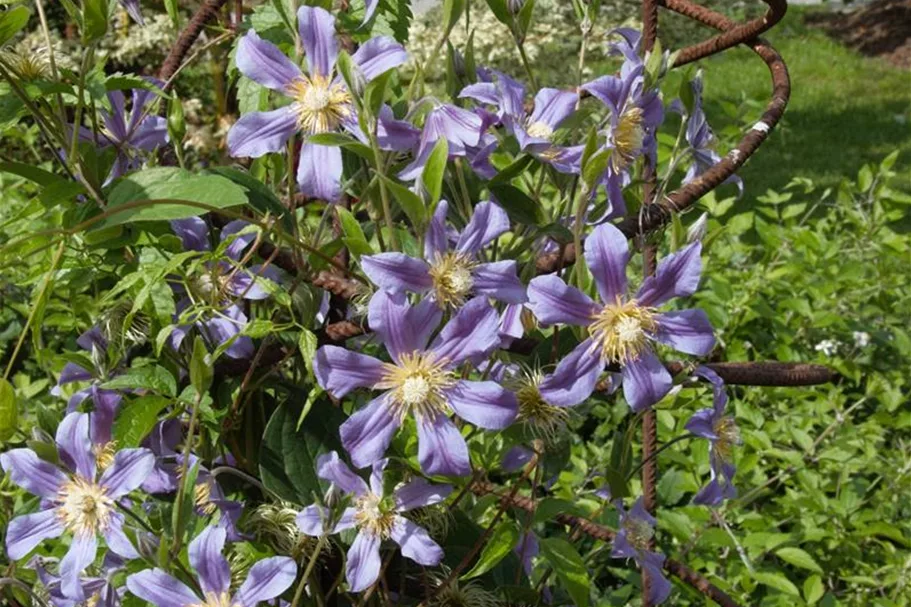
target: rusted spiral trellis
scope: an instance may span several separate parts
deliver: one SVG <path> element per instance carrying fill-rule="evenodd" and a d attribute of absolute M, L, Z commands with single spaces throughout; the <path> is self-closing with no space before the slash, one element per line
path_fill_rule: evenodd
<path fill-rule="evenodd" d="M 644 243 L 647 236 L 662 229 L 674 214 L 686 210 L 736 172 L 766 139 L 783 114 L 790 95 L 790 83 L 786 65 L 779 53 L 759 36 L 781 20 L 787 9 L 786 0 L 762 0 L 770 7 L 764 16 L 742 23 L 736 22 L 719 13 L 687 0 L 642 0 L 643 52 L 651 51 L 658 36 L 658 12 L 661 7 L 715 29 L 718 33 L 703 41 L 679 50 L 673 67 L 679 67 L 744 43 L 769 67 L 772 86 L 771 97 L 760 119 L 722 160 L 695 179 L 659 200 L 654 200 L 648 178 L 654 179 L 654 172 L 646 168 L 646 190 L 645 203 L 639 213 L 621 222 L 618 227 L 629 237 Z M 803 386 L 827 383 L 837 379 L 836 373 L 823 365 L 776 362 L 718 362 L 707 364 L 729 384 L 763 386 Z M 294 254 L 263 241 L 259 251 L 280 267 L 333 294 L 335 300 L 350 300 L 362 291 L 362 283 L 339 270 L 313 272 L 299 266 Z M 206 0 L 183 31 L 161 67 L 159 77 L 166 82 L 175 74 L 207 24 L 216 19 L 227 0 Z M 643 416 L 643 489 L 646 507 L 654 513 L 658 459 L 650 456 L 658 450 L 654 413 Z M 733 599 L 702 576 L 678 561 L 667 559 L 664 565 L 666 571 L 708 598 L 725 607 L 740 607 Z M 613 541 L 614 532 L 589 520 L 561 513 L 555 519 L 580 533 L 607 542 Z M 494 494 L 520 510 L 534 511 L 538 504 L 531 498 L 503 494 L 498 487 L 486 481 L 475 480 L 470 487 L 478 495 Z M 575 260 L 576 252 L 571 244 L 560 252 L 540 256 L 535 261 L 537 274 L 554 272 Z M 364 324 L 340 321 L 329 325 L 321 336 L 323 342 L 341 341 L 364 333 L 370 329 Z M 274 365 L 287 358 L 287 353 L 280 348 L 258 353 L 257 359 L 262 366 Z M 515 351 L 529 353 L 536 344 L 529 340 L 519 340 L 511 347 Z M 691 370 L 685 362 L 671 362 L 666 365 L 673 375 Z M 646 270 L 654 267 L 654 252 L 645 244 Z M 649 606 L 647 588 L 649 581 L 643 571 L 643 605 Z M 235 11 L 240 14 L 242 0 L 236 0 Z"/>

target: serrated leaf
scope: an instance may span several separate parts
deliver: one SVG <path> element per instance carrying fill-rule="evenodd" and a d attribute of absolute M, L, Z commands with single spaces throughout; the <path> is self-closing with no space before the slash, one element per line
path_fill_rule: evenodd
<path fill-rule="evenodd" d="M 485 544 L 480 556 L 470 571 L 463 575 L 462 579 L 470 579 L 482 575 L 490 570 L 509 554 L 518 543 L 520 535 L 520 531 L 517 524 L 511 520 L 506 520 L 499 524 Z"/>
<path fill-rule="evenodd" d="M 138 447 L 144 438 L 151 432 L 158 420 L 159 414 L 173 401 L 169 398 L 157 395 L 149 395 L 127 402 L 121 406 L 113 425 L 112 436 L 119 448 L 133 448 Z"/>
<path fill-rule="evenodd" d="M 785 547 L 776 551 L 775 554 L 784 561 L 801 568 L 808 569 L 817 573 L 822 573 L 823 571 L 810 554 L 800 548 L 794 547 Z"/>
<path fill-rule="evenodd" d="M 547 559 L 561 583 L 567 591 L 576 606 L 585 607 L 589 604 L 590 586 L 591 585 L 588 571 L 582 558 L 574 546 L 564 539 L 553 537 L 555 538 L 542 538 L 539 543 L 542 556 Z"/>

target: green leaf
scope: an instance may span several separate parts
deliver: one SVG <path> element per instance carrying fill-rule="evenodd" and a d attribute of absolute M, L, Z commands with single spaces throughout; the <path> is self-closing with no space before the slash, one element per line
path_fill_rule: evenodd
<path fill-rule="evenodd" d="M 423 228 L 427 211 L 426 206 L 419 196 L 406 187 L 390 179 L 383 174 L 378 175 L 397 201 L 399 205 L 408 217 L 415 229 L 420 232 Z"/>
<path fill-rule="evenodd" d="M 582 174 L 583 181 L 589 190 L 593 189 L 596 183 L 606 171 L 611 155 L 611 150 L 606 148 L 594 152 L 587 160 L 587 162 L 583 165 Z"/>
<path fill-rule="evenodd" d="M 61 183 L 65 183 L 68 181 L 50 172 L 29 164 L 17 162 L 9 161 L 7 162 L 0 162 L 0 172 L 4 172 L 14 174 L 44 186 Z"/>
<path fill-rule="evenodd" d="M 166 11 L 168 15 L 171 20 L 173 26 L 176 30 L 180 28 L 178 5 L 178 0 L 164 0 Z"/>
<path fill-rule="evenodd" d="M 102 38 L 107 31 L 108 27 L 108 4 L 107 0 L 84 0 L 83 5 L 83 21 L 82 40 L 84 45 L 93 42 Z"/>
<path fill-rule="evenodd" d="M 318 398 L 307 412 L 305 408 L 306 394 L 293 394 L 275 412 L 270 419 L 264 434 L 260 454 L 260 471 L 263 482 L 267 489 L 283 499 L 302 505 L 312 503 L 320 498 L 328 488 L 328 484 L 317 477 L 315 465 L 318 457 L 333 450 L 344 453 L 338 437 L 338 428 L 345 420 L 344 414 L 324 397 Z"/>
<path fill-rule="evenodd" d="M 523 154 L 503 170 L 498 172 L 490 182 L 491 186 L 510 182 L 519 175 L 524 172 L 527 167 L 534 161 L 534 157 L 529 154 Z"/>
<path fill-rule="evenodd" d="M 377 117 L 384 100 L 387 86 L 391 72 L 387 71 L 370 81 L 365 88 L 364 97 L 364 106 L 369 113 L 369 116 Z"/>
<path fill-rule="evenodd" d="M 589 605 L 590 585 L 589 573 L 582 558 L 574 546 L 564 539 L 553 537 L 555 538 L 542 538 L 539 543 L 542 556 L 548 560 L 557 577 L 572 599 L 575 605 L 583 607 Z"/>
<path fill-rule="evenodd" d="M 516 17 L 518 29 L 523 39 L 527 33 L 531 20 L 535 4 L 535 0 L 525 0 L 525 1 Z"/>
<path fill-rule="evenodd" d="M 448 36 L 451 31 L 458 21 L 466 5 L 466 0 L 444 0 L 443 7 L 443 20 L 445 36 Z"/>
<path fill-rule="evenodd" d="M 0 378 L 0 443 L 8 440 L 14 435 L 18 427 L 18 404 L 16 394 L 12 385 L 5 379 Z"/>
<path fill-rule="evenodd" d="M 486 0 L 487 4 L 498 21 L 506 25 L 510 25 L 511 19 L 512 17 L 508 9 L 506 0 Z"/>
<path fill-rule="evenodd" d="M 270 214 L 276 217 L 281 217 L 285 226 L 289 232 L 293 231 L 294 223 L 293 214 L 287 212 L 287 209 L 271 189 L 249 173 L 235 168 L 223 166 L 210 168 L 209 172 L 225 177 L 246 190 L 247 202 L 250 206 L 263 215 Z"/>
<path fill-rule="evenodd" d="M 776 551 L 776 555 L 783 560 L 795 566 L 810 570 L 819 573 L 823 573 L 822 569 L 809 553 L 799 548 L 793 547 L 785 547 Z"/>
<path fill-rule="evenodd" d="M 119 448 L 133 448 L 138 447 L 144 438 L 151 432 L 158 420 L 159 413 L 165 409 L 172 401 L 172 399 L 157 395 L 147 395 L 126 403 L 121 407 L 114 422 L 112 434 Z"/>
<path fill-rule="evenodd" d="M 108 196 L 108 211 L 116 211 L 105 220 L 96 224 L 96 228 L 140 221 L 155 221 L 179 219 L 201 215 L 207 212 L 207 208 L 179 204 L 183 201 L 195 202 L 219 209 L 243 205 L 248 199 L 244 188 L 225 177 L 214 173 L 194 174 L 183 169 L 168 167 L 158 167 L 131 174 L 117 182 Z M 139 206 L 116 212 L 117 208 L 137 201 L 149 201 L 153 204 Z"/>
<path fill-rule="evenodd" d="M 814 604 L 820 600 L 825 593 L 825 589 L 821 577 L 818 575 L 813 575 L 804 580 L 803 589 L 804 600 L 810 605 Z"/>
<path fill-rule="evenodd" d="M 583 509 L 569 501 L 556 498 L 544 498 L 539 502 L 534 514 L 533 523 L 539 523 L 550 522 L 559 514 L 568 514 L 576 516 L 586 516 L 587 514 Z"/>
<path fill-rule="evenodd" d="M 751 574 L 756 581 L 772 588 L 791 595 L 796 596 L 800 595 L 798 588 L 784 575 L 776 572 L 762 571 L 756 571 Z"/>
<path fill-rule="evenodd" d="M 350 136 L 339 133 L 323 133 L 310 136 L 307 142 L 320 145 L 342 147 L 373 163 L 375 159 L 371 148 Z"/>
<path fill-rule="evenodd" d="M 28 21 L 30 16 L 29 10 L 23 6 L 19 6 L 5 11 L 0 16 L 0 45 L 3 45 L 24 28 Z"/>
<path fill-rule="evenodd" d="M 197 336 L 194 340 L 192 355 L 189 367 L 191 383 L 199 394 L 205 393 L 211 385 L 213 377 L 213 371 L 207 350 L 201 337 Z"/>
<path fill-rule="evenodd" d="M 336 205 L 335 209 L 344 234 L 343 242 L 355 259 L 359 259 L 361 255 L 370 254 L 374 252 L 365 235 L 359 223 L 348 210 L 340 206 Z"/>
<path fill-rule="evenodd" d="M 506 520 L 499 524 L 485 544 L 478 560 L 469 572 L 463 575 L 461 579 L 470 579 L 482 575 L 490 570 L 509 554 L 518 543 L 520 536 L 519 526 L 513 520 Z"/>
<path fill-rule="evenodd" d="M 525 193 L 517 188 L 508 184 L 496 184 L 491 183 L 488 187 L 499 204 L 513 221 L 527 225 L 541 225 L 546 222 L 546 218 L 540 205 Z"/>
<path fill-rule="evenodd" d="M 434 208 L 440 199 L 442 194 L 442 186 L 448 158 L 448 142 L 445 137 L 441 137 L 437 142 L 428 158 L 421 176 L 421 181 L 429 196 L 429 207 Z"/>
<path fill-rule="evenodd" d="M 193 519 L 192 514 L 195 504 L 195 487 L 200 465 L 198 462 L 190 468 L 182 479 L 183 485 L 182 499 L 179 504 L 175 504 L 172 513 L 172 532 L 174 537 L 179 538 L 183 538 L 188 526 L 189 522 Z"/>
<path fill-rule="evenodd" d="M 163 395 L 174 397 L 177 393 L 177 383 L 172 374 L 163 367 L 154 365 L 131 368 L 101 386 L 102 388 L 114 390 L 145 389 L 153 391 Z"/>

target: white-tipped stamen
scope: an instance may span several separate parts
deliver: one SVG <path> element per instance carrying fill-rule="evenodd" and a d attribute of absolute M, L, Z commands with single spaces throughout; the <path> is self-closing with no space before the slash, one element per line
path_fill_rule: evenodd
<path fill-rule="evenodd" d="M 287 93 L 295 100 L 294 109 L 296 113 L 300 130 L 309 135 L 329 132 L 335 130 L 341 123 L 345 119 L 352 115 L 351 96 L 343 83 L 333 82 L 327 77 L 317 75 L 309 76 L 303 75 L 288 87 Z"/>
<path fill-rule="evenodd" d="M 593 316 L 593 322 L 589 325 L 588 330 L 596 348 L 605 362 L 623 363 L 638 359 L 647 343 L 648 334 L 656 332 L 657 326 L 654 309 L 639 305 L 634 299 L 624 302 L 618 297 L 615 303 L 606 305 Z"/>
<path fill-rule="evenodd" d="M 431 277 L 436 298 L 441 307 L 458 307 L 465 303 L 474 285 L 472 271 L 476 263 L 466 256 L 455 252 L 451 252 L 436 256 L 431 265 L 429 273 Z"/>

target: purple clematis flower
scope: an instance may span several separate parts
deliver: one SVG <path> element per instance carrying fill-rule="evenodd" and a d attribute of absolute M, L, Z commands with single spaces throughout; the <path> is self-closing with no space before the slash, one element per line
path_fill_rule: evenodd
<path fill-rule="evenodd" d="M 554 133 L 567 118 L 574 113 L 579 96 L 573 92 L 550 88 L 543 88 L 536 94 L 534 108 L 530 114 L 526 112 L 524 107 L 525 87 L 517 81 L 502 73 L 492 71 L 497 77 L 496 82 L 480 82 L 466 86 L 459 94 L 459 98 L 470 98 L 496 107 L 498 118 L 516 138 L 521 149 L 528 151 L 544 162 L 552 163 L 562 156 L 562 149 L 552 143 Z M 555 166 L 564 167 L 558 161 Z"/>
<path fill-rule="evenodd" d="M 662 572 L 665 556 L 654 552 L 649 551 L 649 544 L 653 538 L 656 520 L 644 509 L 641 496 L 634 504 L 630 510 L 626 511 L 618 499 L 615 503 L 620 515 L 620 527 L 613 541 L 612 556 L 616 558 L 633 558 L 637 564 L 649 574 L 651 582 L 649 596 L 650 604 L 659 604 L 666 600 L 670 593 L 672 586 Z"/>
<path fill-rule="evenodd" d="M 369 485 L 349 468 L 334 451 L 320 457 L 318 461 L 318 476 L 333 483 L 333 487 L 351 497 L 354 506 L 347 507 L 333 527 L 328 530 L 329 512 L 324 506 L 312 505 L 304 508 L 297 517 L 298 528 L 305 534 L 316 537 L 329 533 L 335 534 L 348 529 L 356 528 L 358 533 L 347 554 L 346 578 L 352 592 L 361 592 L 376 582 L 381 568 L 380 546 L 383 540 L 391 539 L 399 545 L 403 556 L 425 566 L 437 566 L 443 558 L 443 550 L 430 536 L 427 531 L 400 514 L 410 510 L 440 503 L 451 493 L 452 487 L 448 485 L 431 485 L 419 477 L 397 488 L 391 496 L 384 496 L 383 475 L 388 460 L 382 459 L 374 463 Z"/>
<path fill-rule="evenodd" d="M 606 105 L 610 112 L 608 128 L 604 131 L 606 148 L 610 150 L 610 159 L 606 170 L 599 183 L 606 188 L 610 209 L 599 221 L 626 214 L 626 209 L 621 189 L 631 181 L 630 172 L 633 164 L 639 157 L 646 155 L 655 163 L 657 149 L 656 130 L 663 120 L 664 114 L 659 89 L 645 89 L 645 67 L 634 50 L 638 43 L 632 44 L 625 38 L 624 42 L 613 46 L 619 49 L 626 57 L 618 76 L 604 76 L 582 85 L 583 89 Z M 638 34 L 632 30 L 621 30 L 628 35 L 632 32 L 638 41 Z"/>
<path fill-rule="evenodd" d="M 278 278 L 273 269 L 254 264 L 248 269 L 237 267 L 244 251 L 255 239 L 255 233 L 238 234 L 249 224 L 241 220 L 235 220 L 223 227 L 220 236 L 222 242 L 233 236 L 232 240 L 225 250 L 225 256 L 235 263 L 219 261 L 206 264 L 207 272 L 200 275 L 190 286 L 190 290 L 197 298 L 224 309 L 218 315 L 198 320 L 192 325 L 181 325 L 175 328 L 169 337 L 169 345 L 176 351 L 194 325 L 214 347 L 235 339 L 224 353 L 232 358 L 241 359 L 252 356 L 254 347 L 251 338 L 239 335 L 248 322 L 246 315 L 233 299 L 261 300 L 270 297 L 262 282 L 266 276 L 276 282 Z M 189 251 L 210 251 L 208 228 L 204 220 L 198 217 L 171 221 L 172 230 L 181 238 L 184 248 Z M 177 303 L 178 313 L 190 306 L 191 300 L 187 296 Z"/>
<path fill-rule="evenodd" d="M 712 408 L 701 409 L 694 414 L 686 424 L 686 429 L 695 435 L 709 440 L 709 451 L 711 474 L 711 481 L 695 495 L 693 502 L 700 505 L 718 506 L 726 499 L 734 499 L 738 493 L 732 483 L 736 470 L 732 462 L 732 453 L 733 447 L 741 444 L 740 432 L 733 417 L 725 414 L 725 410 L 728 400 L 723 381 L 716 373 L 707 367 L 702 366 L 697 369 L 694 374 L 707 380 L 712 384 L 714 396 Z"/>
<path fill-rule="evenodd" d="M 304 6 L 298 10 L 298 25 L 308 64 L 308 73 L 304 73 L 274 45 L 261 39 L 255 31 L 250 31 L 239 43 L 236 55 L 236 64 L 241 73 L 253 80 L 292 99 L 292 104 L 267 112 L 251 112 L 241 117 L 228 133 L 227 144 L 230 154 L 235 157 L 258 157 L 267 153 L 280 151 L 291 136 L 301 130 L 306 136 L 337 131 L 340 127 L 355 132 L 359 127 L 352 97 L 343 80 L 334 74 L 338 48 L 335 32 L 335 18 L 323 8 Z M 342 156 L 340 148 L 305 142 L 301 145 L 297 176 L 299 188 L 304 195 L 335 202 L 341 197 Z M 407 55 L 403 47 L 388 36 L 379 36 L 366 41 L 351 57 L 366 82 L 407 61 Z"/>
<path fill-rule="evenodd" d="M 158 568 L 150 569 L 128 576 L 126 586 L 132 594 L 158 607 L 254 607 L 262 602 L 269 601 L 283 593 L 296 580 L 297 566 L 292 558 L 279 556 L 262 559 L 253 565 L 244 581 L 234 595 L 230 596 L 231 574 L 229 564 L 222 554 L 226 539 L 225 530 L 211 525 L 201 532 L 190 544 L 188 550 L 191 569 L 195 571 L 204 596 L 200 597 L 182 582 Z"/>
<path fill-rule="evenodd" d="M 98 464 L 89 433 L 89 416 L 82 413 L 71 413 L 64 418 L 57 430 L 56 442 L 64 469 L 42 460 L 30 449 L 14 449 L 0 455 L 0 464 L 14 483 L 42 499 L 39 512 L 17 517 L 11 521 L 7 530 L 6 544 L 9 557 L 14 560 L 24 557 L 44 539 L 56 538 L 66 532 L 74 536 L 69 550 L 60 564 L 61 590 L 64 596 L 79 601 L 86 599 L 79 575 L 94 561 L 97 550 L 97 534 L 103 536 L 110 550 L 126 559 L 138 558 L 139 554 L 123 531 L 124 517 L 116 509 L 117 501 L 138 487 L 154 464 L 154 456 L 146 449 L 125 449 L 115 453 L 110 465 L 102 469 Z"/>
<path fill-rule="evenodd" d="M 414 160 L 399 173 L 398 177 L 404 181 L 414 181 L 420 178 L 426 163 L 438 140 L 444 137 L 448 142 L 448 158 L 475 156 L 487 147 L 488 141 L 482 142 L 481 138 L 487 127 L 483 115 L 449 104 L 432 101 L 433 107 L 425 116 L 421 137 L 414 155 Z"/>
<path fill-rule="evenodd" d="M 454 250 L 450 249 L 446 225 L 447 201 L 440 201 L 426 233 L 424 247 L 424 260 L 416 259 L 399 252 L 389 252 L 363 257 L 361 261 L 365 274 L 382 289 L 395 293 L 407 292 L 428 293 L 441 308 L 458 308 L 469 298 L 478 295 L 492 298 L 511 304 L 520 304 L 527 301 L 524 286 L 516 274 L 516 262 L 512 260 L 484 263 L 478 261 L 479 251 L 509 229 L 509 221 L 505 212 L 496 204 L 486 201 L 478 204 L 469 223 L 459 235 Z"/>
<path fill-rule="evenodd" d="M 101 567 L 104 577 L 86 577 L 80 579 L 86 599 L 84 603 L 64 596 L 61 590 L 62 578 L 48 571 L 45 566 L 46 560 L 36 556 L 29 564 L 34 568 L 41 583 L 47 591 L 50 604 L 56 607 L 80 607 L 80 605 L 91 605 L 95 607 L 119 607 L 125 589 L 114 587 L 113 578 L 123 567 L 123 561 L 114 554 L 107 554 Z"/>
<path fill-rule="evenodd" d="M 139 0 L 119 0 L 119 2 L 133 20 L 139 25 L 144 26 L 145 24 L 141 9 Z"/>
<path fill-rule="evenodd" d="M 655 274 L 646 279 L 634 297 L 627 297 L 626 267 L 630 255 L 626 237 L 612 224 L 602 224 L 594 229 L 585 242 L 585 259 L 595 281 L 602 303 L 598 304 L 579 290 L 569 286 L 555 275 L 540 276 L 532 280 L 528 287 L 529 306 L 541 323 L 548 325 L 562 323 L 586 327 L 589 336 L 559 363 L 553 374 L 539 385 L 542 398 L 554 405 L 578 404 L 589 396 L 606 364 L 620 364 L 624 394 L 633 411 L 641 411 L 662 399 L 672 388 L 672 378 L 649 346 L 649 341 L 657 341 L 685 353 L 699 356 L 708 354 L 716 344 L 712 328 L 703 310 L 693 309 L 660 313 L 656 308 L 673 298 L 692 295 L 698 286 L 701 270 L 701 243 L 696 242 L 662 259 Z"/>
<path fill-rule="evenodd" d="M 408 415 L 414 415 L 417 424 L 419 461 L 425 473 L 460 476 L 469 474 L 471 469 L 467 445 L 459 430 L 449 417 L 450 412 L 482 428 L 503 429 L 514 421 L 517 411 L 516 397 L 495 382 L 459 379 L 454 370 L 464 362 L 486 357 L 498 346 L 497 313 L 484 298 L 475 298 L 464 305 L 443 328 L 428 348 L 427 343 L 440 322 L 443 313 L 435 303 L 426 299 L 414 306 L 409 305 L 403 294 L 390 294 L 380 290 L 370 301 L 368 315 L 369 325 L 390 353 L 391 363 L 334 346 L 323 346 L 318 350 L 314 363 L 314 372 L 320 385 L 338 399 L 357 388 L 368 387 L 385 391 L 348 419 L 340 428 L 341 440 L 356 467 L 367 467 L 382 458 L 394 435 Z"/>

